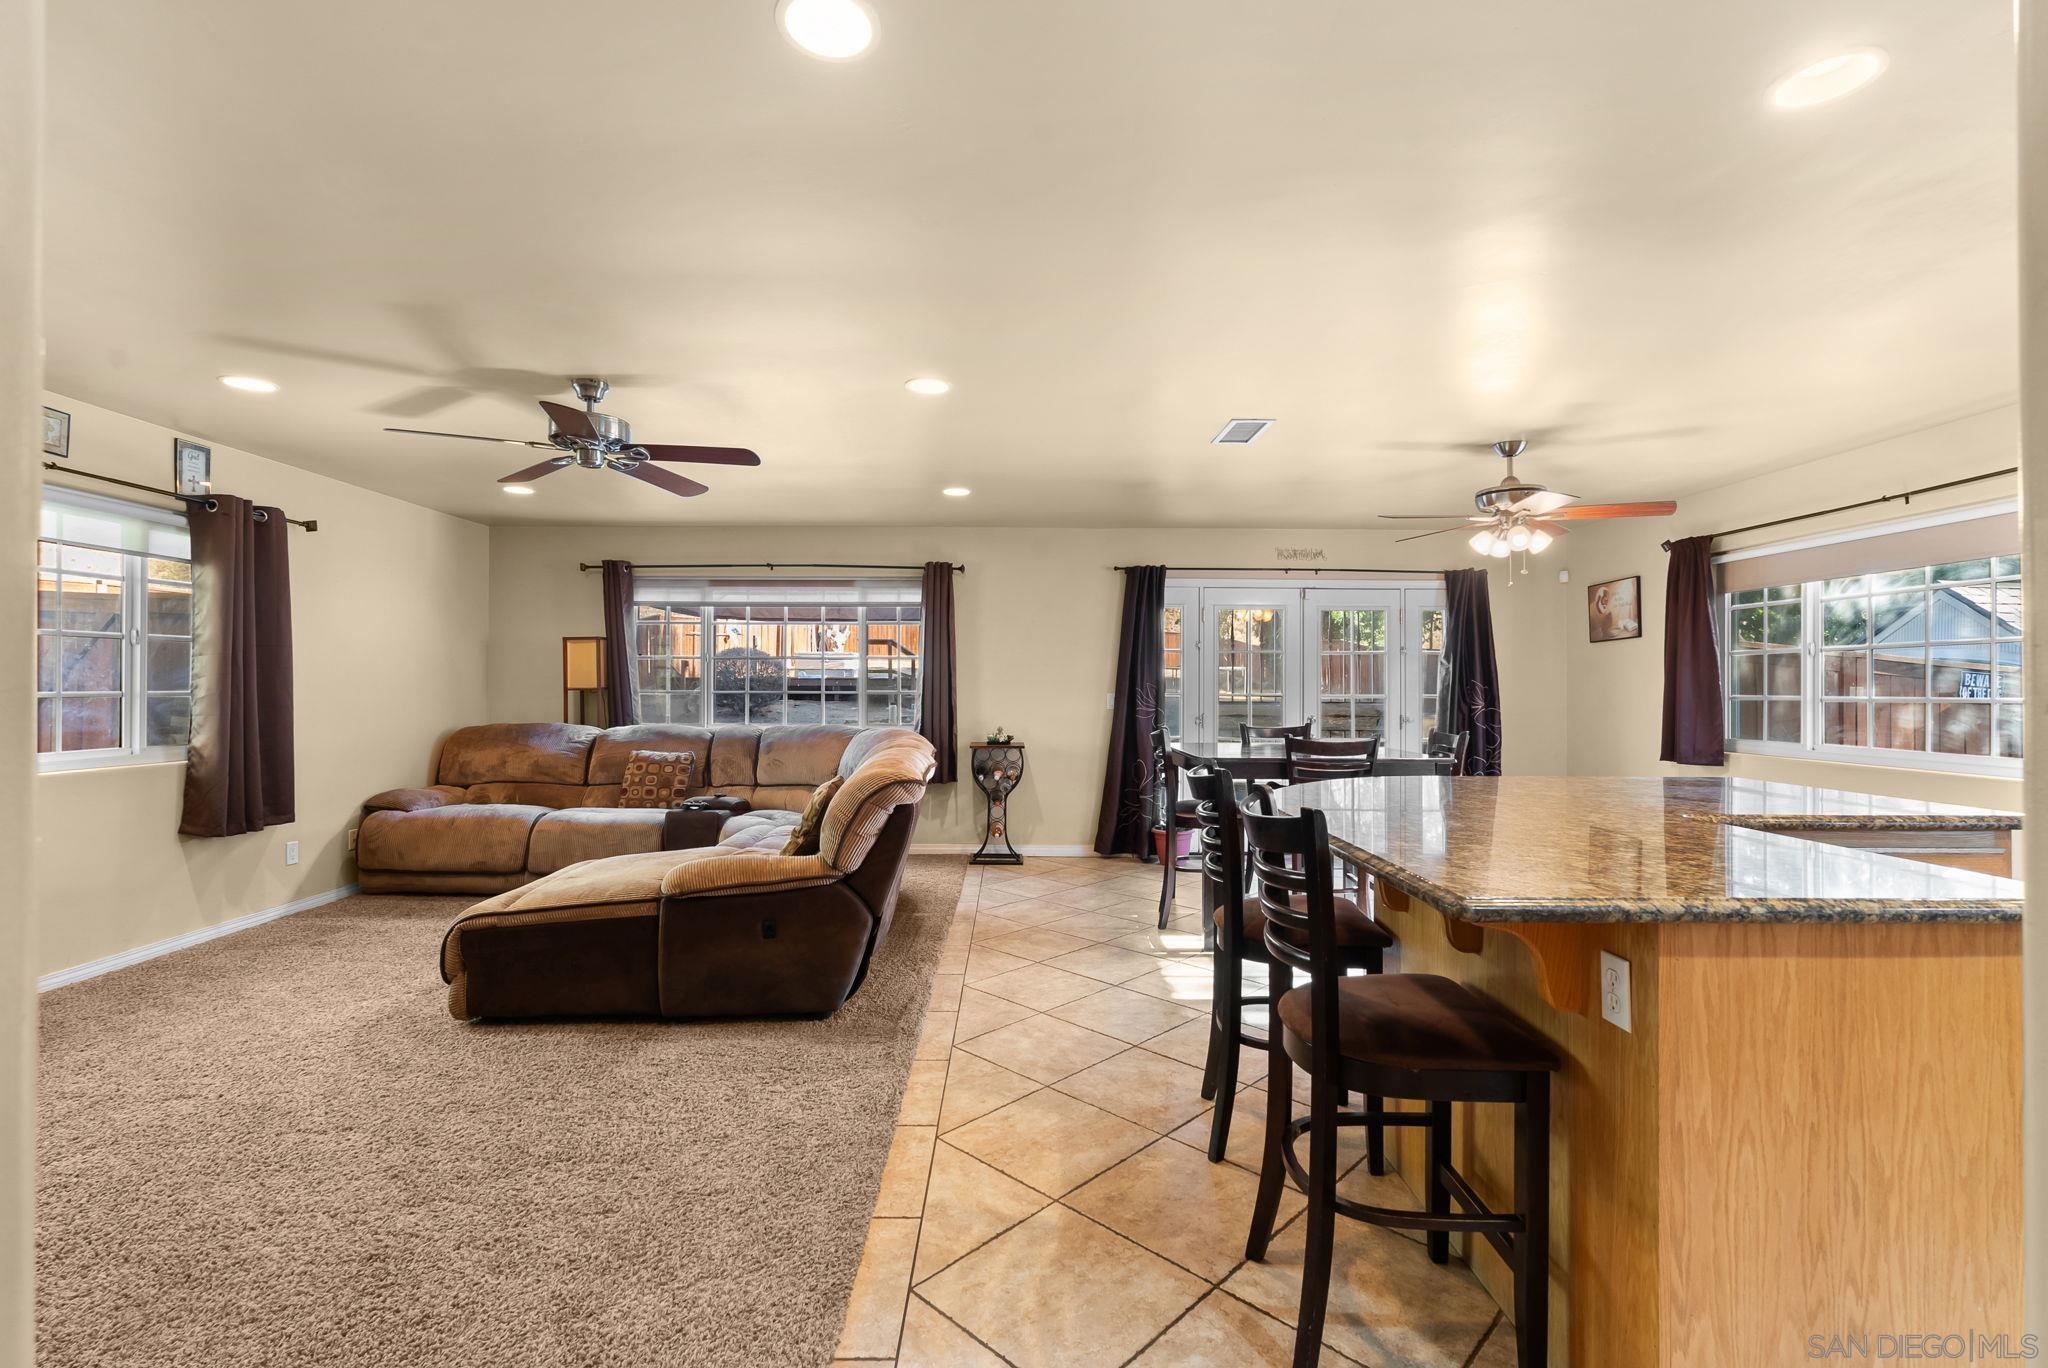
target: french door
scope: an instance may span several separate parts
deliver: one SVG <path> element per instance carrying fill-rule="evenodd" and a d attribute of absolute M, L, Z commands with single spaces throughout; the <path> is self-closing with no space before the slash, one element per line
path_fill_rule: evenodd
<path fill-rule="evenodd" d="M 1240 725 L 1278 725 L 1313 720 L 1319 737 L 1344 738 L 1383 734 L 1390 752 L 1417 754 L 1435 721 L 1437 681 L 1443 641 L 1443 592 L 1437 587 L 1304 588 L 1289 584 L 1207 584 L 1177 580 L 1166 587 L 1163 715 L 1172 734 L 1203 742 L 1235 739 Z"/>

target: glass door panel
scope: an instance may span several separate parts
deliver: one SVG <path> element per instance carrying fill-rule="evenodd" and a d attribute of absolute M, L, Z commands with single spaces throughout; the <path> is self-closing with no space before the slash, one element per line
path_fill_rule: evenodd
<path fill-rule="evenodd" d="M 1434 591 L 1407 590 L 1407 618 L 1410 638 L 1405 644 L 1415 675 L 1410 712 L 1414 719 L 1414 747 L 1418 752 L 1431 731 L 1437 729 L 1446 615 L 1442 594 Z"/>
<path fill-rule="evenodd" d="M 1219 738 L 1227 740 L 1238 733 L 1241 725 L 1270 726 L 1286 723 L 1286 676 L 1284 650 L 1286 610 L 1283 605 L 1255 606 L 1219 605 L 1210 617 L 1215 641 L 1215 696 Z"/>
<path fill-rule="evenodd" d="M 1390 751 L 1402 748 L 1393 728 L 1401 686 L 1398 632 L 1402 597 L 1399 590 L 1308 590 L 1303 594 L 1311 638 L 1305 672 L 1313 692 L 1317 736 L 1336 740 L 1385 735 Z"/>

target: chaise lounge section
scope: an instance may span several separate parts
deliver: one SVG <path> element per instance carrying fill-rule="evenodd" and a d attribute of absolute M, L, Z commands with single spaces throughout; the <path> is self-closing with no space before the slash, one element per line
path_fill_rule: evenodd
<path fill-rule="evenodd" d="M 441 965 L 452 1015 L 461 1020 L 603 1015 L 691 1018 L 772 1015 L 830 1015 L 856 991 L 888 930 L 920 803 L 935 767 L 931 743 L 907 729 L 878 729 L 858 734 L 842 750 L 837 772 L 844 780 L 823 814 L 816 855 L 785 855 L 764 833 L 790 830 L 754 812 L 732 821 L 729 838 L 709 848 L 624 854 L 577 863 L 473 906 L 450 926 L 442 942 Z"/>
<path fill-rule="evenodd" d="M 650 724 L 603 729 L 553 722 L 462 727 L 443 742 L 431 787 L 389 790 L 365 801 L 356 850 L 362 890 L 377 893 L 495 894 L 587 860 L 724 844 L 780 845 L 816 786 L 834 776 L 855 737 L 893 734 L 904 729 L 809 725 L 697 727 Z M 627 760 L 637 750 L 692 754 L 699 793 L 744 799 L 753 809 L 742 815 L 617 806 Z"/>

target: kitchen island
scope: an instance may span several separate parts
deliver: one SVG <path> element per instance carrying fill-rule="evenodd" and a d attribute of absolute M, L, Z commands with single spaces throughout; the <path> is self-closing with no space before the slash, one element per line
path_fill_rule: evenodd
<path fill-rule="evenodd" d="M 1322 810 L 1335 852 L 1358 868 L 1379 916 L 1401 941 L 1395 969 L 1456 977 L 1502 1002 L 1546 1036 L 1566 1059 L 1553 1112 L 1552 1361 L 1588 1365 L 1757 1365 L 1803 1362 L 1842 1336 L 2018 1333 L 2020 1308 L 2020 885 L 2008 877 L 2017 815 L 1743 779 L 1495 778 L 1380 778 L 1277 789 L 1280 810 Z M 1508 1118 L 1460 1109 L 1455 1158 L 1491 1205 L 1511 1198 Z M 1481 1241 L 1469 1253 L 1479 1278 L 1506 1304 L 1506 1269 Z M 1388 1143 L 1409 1185 L 1420 1187 L 1420 1134 Z"/>

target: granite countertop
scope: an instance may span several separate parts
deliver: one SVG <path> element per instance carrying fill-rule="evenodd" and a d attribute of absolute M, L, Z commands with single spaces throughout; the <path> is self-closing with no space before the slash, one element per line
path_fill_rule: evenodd
<path fill-rule="evenodd" d="M 1786 830 L 2002 830 L 2019 826 L 2017 815 L 1753 780 L 1535 777 L 1460 779 L 1392 777 L 1334 781 L 1276 789 L 1278 810 L 1320 809 L 1337 852 L 1402 891 L 1472 922 L 1549 921 L 2017 921 L 2024 888 L 2012 879 L 1798 837 Z"/>

